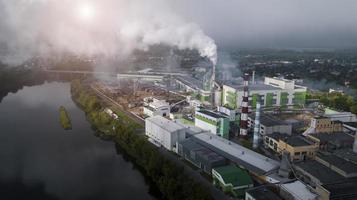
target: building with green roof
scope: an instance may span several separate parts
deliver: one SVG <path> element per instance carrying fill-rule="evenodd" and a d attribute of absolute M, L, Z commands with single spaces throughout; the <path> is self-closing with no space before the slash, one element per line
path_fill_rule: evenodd
<path fill-rule="evenodd" d="M 222 189 L 225 193 L 229 193 L 236 197 L 240 197 L 244 196 L 245 192 L 246 189 L 254 187 L 253 186 L 253 181 L 247 172 L 240 168 L 233 165 L 229 165 L 227 166 L 219 167 L 212 169 L 213 184 L 218 187 L 222 188 Z"/>

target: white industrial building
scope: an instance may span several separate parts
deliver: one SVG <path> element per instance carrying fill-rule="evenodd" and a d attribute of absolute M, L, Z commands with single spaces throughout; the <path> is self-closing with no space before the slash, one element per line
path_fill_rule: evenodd
<path fill-rule="evenodd" d="M 263 106 L 267 107 L 272 106 L 288 106 L 300 104 L 304 104 L 305 102 L 307 88 L 302 86 L 296 85 L 294 81 L 285 79 L 265 77 L 264 83 L 254 83 L 248 86 L 249 90 L 249 105 L 255 107 L 256 102 L 259 97 Z M 229 85 L 223 85 L 222 96 L 222 105 L 226 105 L 233 108 L 239 108 L 242 102 L 243 96 L 243 92 L 244 86 L 242 85 L 235 86 Z"/>
<path fill-rule="evenodd" d="M 162 146 L 167 149 L 171 151 L 177 152 L 178 143 L 182 141 L 186 138 L 186 132 L 187 128 L 186 127 L 176 123 L 161 116 L 154 116 L 145 119 L 145 134 L 149 137 L 149 141 L 150 141 L 157 145 Z"/>
<path fill-rule="evenodd" d="M 170 107 L 169 103 L 164 100 L 160 100 L 155 98 L 152 98 L 152 100 L 144 105 L 144 115 L 149 116 L 147 117 L 157 116 L 161 116 L 165 117 L 170 115 Z"/>

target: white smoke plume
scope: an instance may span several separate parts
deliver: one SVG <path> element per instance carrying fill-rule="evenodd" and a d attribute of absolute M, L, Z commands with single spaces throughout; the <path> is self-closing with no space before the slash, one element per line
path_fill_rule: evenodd
<path fill-rule="evenodd" d="M 201 56 L 209 58 L 215 66 L 217 59 L 217 48 L 213 39 L 207 36 L 198 25 L 188 22 L 174 12 L 168 0 L 152 0 L 148 1 L 138 0 L 0 0 L 0 60 L 7 63 L 18 64 L 34 56 L 47 56 L 51 53 L 62 52 L 68 52 L 85 56 L 99 55 L 111 57 L 127 57 L 134 49 L 146 50 L 152 45 L 162 44 L 176 47 L 180 49 L 196 49 Z"/>

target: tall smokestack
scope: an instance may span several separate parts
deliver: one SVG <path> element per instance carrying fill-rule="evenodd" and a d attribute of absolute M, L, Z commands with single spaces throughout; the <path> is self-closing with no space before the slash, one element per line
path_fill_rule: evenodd
<path fill-rule="evenodd" d="M 252 76 L 252 84 L 255 84 L 255 71 L 253 71 Z"/>
<path fill-rule="evenodd" d="M 355 142 L 353 144 L 353 152 L 357 153 L 357 132 L 356 130 L 355 137 Z"/>
<path fill-rule="evenodd" d="M 213 102 L 211 102 L 213 106 L 216 105 L 216 97 L 215 86 L 216 74 L 215 70 L 216 72 L 216 65 L 217 64 L 213 63 L 213 69 L 211 78 L 210 82 L 211 81 L 210 85 L 211 89 L 211 101 Z"/>
<path fill-rule="evenodd" d="M 253 143 L 253 147 L 254 149 L 258 148 L 259 144 L 259 140 L 260 138 L 259 134 L 260 124 L 260 116 L 261 108 L 260 99 L 258 98 L 256 105 L 256 112 L 254 126 L 254 130 Z"/>
<path fill-rule="evenodd" d="M 249 74 L 245 73 L 244 76 L 244 87 L 243 98 L 241 108 L 242 109 L 241 112 L 240 129 L 240 134 L 238 134 L 242 137 L 244 137 L 247 135 L 248 123 L 248 113 L 249 93 L 248 89 L 249 81 Z"/>

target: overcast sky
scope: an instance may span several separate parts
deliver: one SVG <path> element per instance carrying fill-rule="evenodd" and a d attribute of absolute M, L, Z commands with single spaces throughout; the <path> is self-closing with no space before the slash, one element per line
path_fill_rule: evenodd
<path fill-rule="evenodd" d="M 241 47 L 338 47 L 357 47 L 357 0 L 175 0 L 175 6 L 180 13 L 188 19 L 199 24 L 208 35 L 214 38 L 219 45 L 227 45 Z"/>
<path fill-rule="evenodd" d="M 54 51 L 78 54 L 127 57 L 135 48 L 145 50 L 152 45 L 163 44 L 177 47 L 181 49 L 197 49 L 203 57 L 208 57 L 214 64 L 217 59 L 216 49 L 225 49 L 225 47 L 244 48 L 342 48 L 357 47 L 357 0 L 0 0 L 0 60 L 15 64 L 37 55 L 45 56 Z"/>

